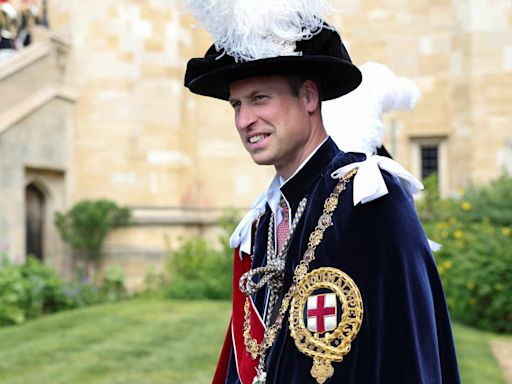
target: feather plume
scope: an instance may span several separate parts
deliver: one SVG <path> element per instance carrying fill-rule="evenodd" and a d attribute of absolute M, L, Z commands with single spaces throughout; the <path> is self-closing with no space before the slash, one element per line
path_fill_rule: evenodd
<path fill-rule="evenodd" d="M 0 5 L 1 9 L 6 13 L 8 17 L 12 19 L 16 19 L 17 15 L 17 11 L 16 10 L 13 6 L 12 4 L 5 2 Z"/>
<path fill-rule="evenodd" d="M 186 3 L 192 14 L 199 22 L 199 24 L 208 30 L 214 39 L 216 49 L 232 56 L 238 62 L 250 61 L 260 59 L 288 55 L 300 55 L 300 52 L 295 52 L 295 42 L 309 39 L 325 27 L 323 23 L 324 18 L 333 13 L 334 9 L 328 0 L 186 0 Z"/>
<path fill-rule="evenodd" d="M 382 114 L 391 111 L 411 111 L 419 100 L 420 92 L 415 83 L 405 77 L 397 77 L 386 65 L 370 62 L 359 67 L 362 73 L 363 80 L 360 86 L 350 93 L 340 98 L 323 103 L 322 113 L 325 127 L 328 133 L 342 150 L 359 152 L 372 153 L 383 144 L 385 129 L 381 119 Z"/>

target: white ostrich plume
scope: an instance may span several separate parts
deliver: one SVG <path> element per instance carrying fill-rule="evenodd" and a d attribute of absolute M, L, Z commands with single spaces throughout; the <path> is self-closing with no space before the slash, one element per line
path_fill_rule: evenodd
<path fill-rule="evenodd" d="M 216 49 L 232 56 L 238 62 L 250 61 L 260 59 L 288 55 L 300 55 L 300 52 L 295 52 L 296 42 L 309 39 L 324 27 L 323 19 L 333 13 L 334 9 L 328 0 L 186 0 L 186 4 L 194 17 L 198 20 L 200 25 L 207 29 L 214 39 Z"/>
<path fill-rule="evenodd" d="M 0 6 L 1 10 L 5 12 L 7 16 L 11 19 L 16 19 L 17 15 L 17 12 L 13 5 L 9 3 L 2 3 Z"/>
<path fill-rule="evenodd" d="M 362 73 L 362 83 L 357 89 L 342 97 L 324 103 L 322 112 L 324 124 L 328 133 L 343 151 L 348 151 L 372 153 L 383 144 L 385 129 L 381 119 L 382 114 L 391 111 L 411 111 L 420 98 L 420 92 L 415 83 L 405 77 L 397 77 L 386 65 L 370 62 L 359 67 Z"/>

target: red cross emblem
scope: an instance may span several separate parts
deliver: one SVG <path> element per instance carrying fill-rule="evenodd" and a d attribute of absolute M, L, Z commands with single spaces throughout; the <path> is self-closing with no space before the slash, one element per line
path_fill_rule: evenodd
<path fill-rule="evenodd" d="M 322 333 L 336 329 L 337 325 L 337 301 L 335 293 L 329 293 L 327 294 L 321 294 L 308 297 L 307 304 L 307 328 L 313 332 Z"/>

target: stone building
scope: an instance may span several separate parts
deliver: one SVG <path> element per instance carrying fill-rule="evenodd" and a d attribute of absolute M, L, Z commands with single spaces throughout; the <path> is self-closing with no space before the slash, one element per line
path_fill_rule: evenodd
<path fill-rule="evenodd" d="M 72 179 L 73 133 L 76 94 L 63 83 L 66 67 L 67 55 L 70 45 L 68 39 L 41 29 L 36 43 L 0 63 L 0 242 L 0 246 L 8 252 L 11 258 L 22 261 L 27 252 L 47 261 L 65 274 L 70 272 L 70 260 L 53 224 L 53 216 L 56 211 L 63 210 L 71 203 L 69 191 Z"/>
<path fill-rule="evenodd" d="M 134 209 L 134 225 L 112 232 L 104 249 L 104 265 L 121 264 L 133 289 L 140 286 L 149 267 L 160 267 L 167 252 L 189 235 L 198 234 L 215 238 L 216 222 L 226 207 L 246 208 L 266 187 L 274 172 L 270 167 L 255 167 L 241 146 L 233 124 L 232 110 L 227 103 L 190 94 L 182 85 L 186 62 L 190 57 L 202 55 L 212 42 L 206 32 L 193 28 L 194 20 L 179 7 L 179 0 L 92 0 L 85 2 L 47 0 L 50 31 L 40 29 L 35 44 L 0 63 L 0 211 L 0 246 L 8 247 L 10 258 L 26 257 L 30 223 L 41 222 L 41 257 L 70 276 L 70 251 L 64 247 L 53 227 L 52 214 L 82 199 L 108 198 Z M 414 112 L 387 115 L 387 147 L 404 166 L 420 177 L 436 170 L 439 174 L 442 195 L 453 195 L 470 183 L 484 183 L 498 176 L 504 168 L 512 170 L 512 130 L 508 125 L 512 117 L 512 3 L 508 0 L 465 0 L 448 1 L 430 0 L 403 1 L 341 0 L 332 2 L 342 11 L 331 20 L 340 30 L 356 65 L 375 60 L 388 65 L 397 74 L 417 82 L 424 96 Z M 27 211 L 36 216 L 27 220 Z M 44 205 L 44 209 L 27 209 Z"/>

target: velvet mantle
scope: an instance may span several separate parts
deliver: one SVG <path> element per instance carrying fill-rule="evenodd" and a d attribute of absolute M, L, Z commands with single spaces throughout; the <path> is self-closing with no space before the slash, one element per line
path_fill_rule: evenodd
<path fill-rule="evenodd" d="M 344 271 L 355 281 L 361 293 L 364 307 L 364 317 L 360 332 L 352 344 L 352 349 L 342 362 L 334 363 L 334 375 L 325 384 L 343 383 L 348 384 L 408 384 L 437 383 L 456 384 L 460 381 L 449 316 L 441 283 L 425 234 L 416 213 L 412 196 L 408 195 L 394 176 L 382 172 L 390 193 L 367 204 L 352 206 L 352 182 L 341 195 L 338 207 L 334 214 L 334 225 L 326 230 L 323 240 L 316 251 L 316 258 L 310 265 L 310 271 L 326 265 Z M 285 268 L 284 289 L 288 290 L 292 281 L 293 271 L 307 248 L 307 241 L 322 212 L 325 199 L 332 191 L 337 181 L 329 176 L 337 168 L 366 158 L 362 154 L 342 153 L 329 138 L 302 169 L 281 188 L 294 214 L 302 197 L 308 196 L 307 206 L 291 241 Z M 267 384 L 316 383 L 309 373 L 313 360 L 296 349 L 286 321 L 267 357 Z M 267 230 L 270 218 L 268 205 L 256 231 L 253 267 L 266 264 Z M 231 349 L 225 384 L 239 384 L 239 380 L 234 355 Z M 262 290 L 253 297 L 258 310 L 263 316 L 266 293 Z"/>

